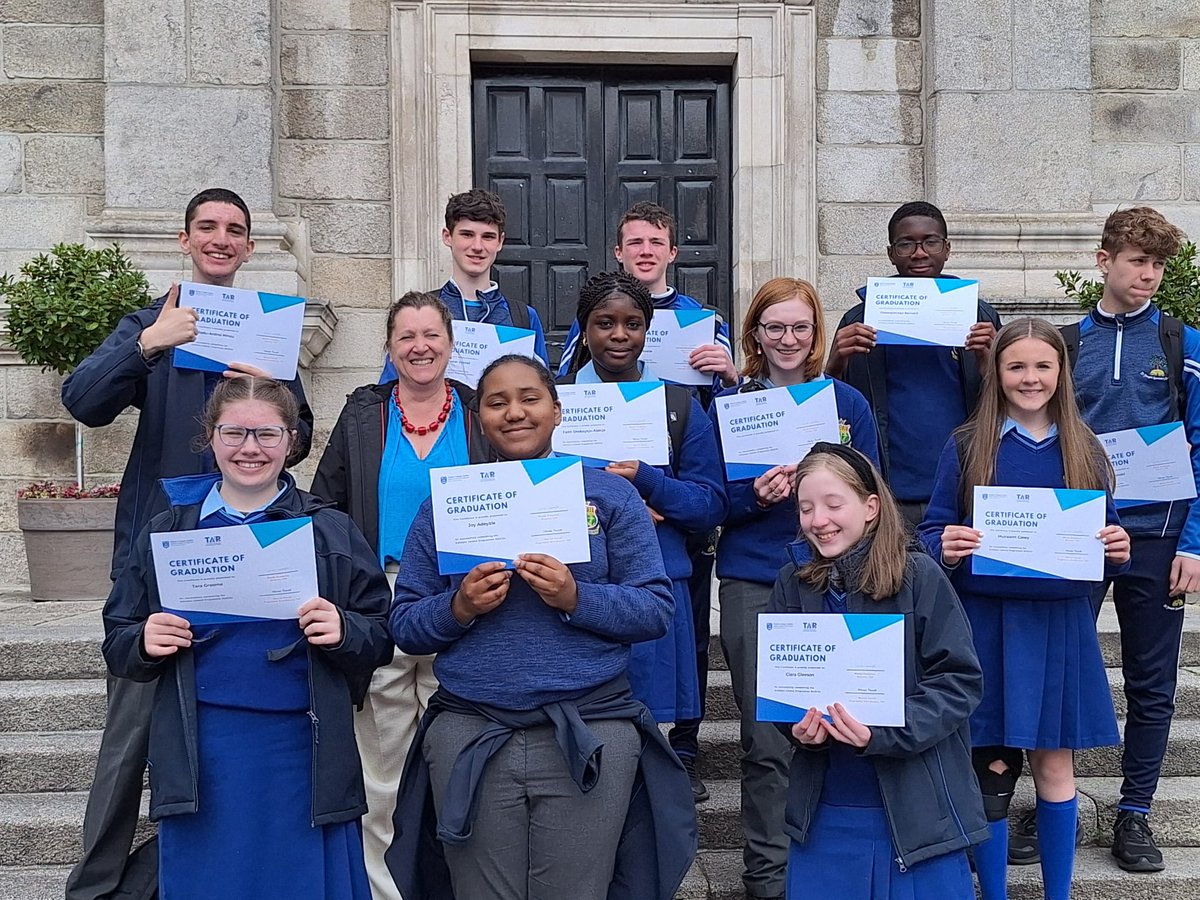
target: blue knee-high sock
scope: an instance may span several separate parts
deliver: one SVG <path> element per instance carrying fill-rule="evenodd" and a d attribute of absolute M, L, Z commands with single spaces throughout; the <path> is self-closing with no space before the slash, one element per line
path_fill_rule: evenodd
<path fill-rule="evenodd" d="M 973 858 L 983 900 L 1007 900 L 1007 884 L 1008 826 L 1007 819 L 987 823 L 990 835 L 988 840 L 973 847 Z"/>
<path fill-rule="evenodd" d="M 1038 798 L 1036 805 L 1036 818 L 1045 896 L 1046 900 L 1069 900 L 1075 854 L 1075 846 L 1078 799 L 1074 797 L 1067 801 L 1051 802 Z"/>

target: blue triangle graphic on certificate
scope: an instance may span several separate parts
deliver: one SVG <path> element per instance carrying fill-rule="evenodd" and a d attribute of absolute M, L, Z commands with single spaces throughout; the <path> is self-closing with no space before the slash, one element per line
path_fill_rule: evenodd
<path fill-rule="evenodd" d="M 291 306 L 304 304 L 305 298 L 291 295 L 285 295 L 259 291 L 258 295 L 261 307 L 264 313 L 271 313 Z"/>
<path fill-rule="evenodd" d="M 176 367 L 214 372 L 223 372 L 229 367 L 225 364 L 176 347 L 173 352 L 173 362 Z"/>
<path fill-rule="evenodd" d="M 976 280 L 938 277 L 934 279 L 940 294 L 946 294 L 958 290 L 973 284 L 978 284 Z"/>
<path fill-rule="evenodd" d="M 816 380 L 794 385 L 790 385 L 786 388 L 797 405 L 800 405 L 814 396 L 822 390 L 832 388 L 833 382 L 829 379 L 821 378 Z"/>
<path fill-rule="evenodd" d="M 1057 577 L 1047 573 L 1010 563 L 973 555 L 972 560 L 972 574 L 979 575 L 1010 577 L 1050 578 Z"/>
<path fill-rule="evenodd" d="M 785 722 L 792 723 L 799 722 L 808 712 L 807 708 L 799 708 L 777 701 L 766 698 L 758 697 L 756 705 L 756 717 L 758 721 L 769 722 Z"/>
<path fill-rule="evenodd" d="M 1128 499 L 1116 499 L 1114 502 L 1118 511 L 1123 509 L 1163 502 L 1163 501 L 1148 500 L 1127 498 Z"/>
<path fill-rule="evenodd" d="M 1178 429 L 1182 428 L 1182 422 L 1172 422 L 1151 426 L 1141 427 L 1136 429 L 1139 436 L 1147 446 L 1152 444 L 1172 433 Z"/>
<path fill-rule="evenodd" d="M 585 467 L 594 468 L 603 468 L 613 461 L 585 456 L 580 456 L 579 458 Z"/>
<path fill-rule="evenodd" d="M 620 393 L 626 401 L 631 401 L 660 389 L 666 390 L 662 381 L 652 381 L 626 382 L 619 382 L 618 385 Z"/>
<path fill-rule="evenodd" d="M 736 481 L 756 478 L 773 468 L 773 465 L 763 464 L 739 463 L 726 463 L 725 469 L 728 480 L 732 481 Z"/>
<path fill-rule="evenodd" d="M 300 517 L 291 519 L 254 523 L 248 526 L 261 548 L 265 548 L 311 523 L 311 517 Z"/>
<path fill-rule="evenodd" d="M 580 462 L 580 457 L 573 456 L 552 456 L 544 459 L 522 460 L 521 464 L 524 468 L 532 484 L 539 484 L 553 477 L 563 471 Z"/>
<path fill-rule="evenodd" d="M 437 554 L 439 574 L 448 575 L 467 573 L 476 566 L 483 563 L 497 561 L 505 563 L 507 568 L 513 568 L 513 561 L 505 558 L 453 553 L 439 551 Z"/>
<path fill-rule="evenodd" d="M 1103 491 L 1072 489 L 1055 489 L 1055 494 L 1061 510 L 1068 510 L 1080 506 L 1097 498 L 1103 496 Z"/>
<path fill-rule="evenodd" d="M 534 334 L 533 330 L 527 330 L 511 326 L 497 325 L 496 328 L 498 340 L 500 344 L 516 341 Z"/>
<path fill-rule="evenodd" d="M 693 309 L 691 310 L 673 310 L 675 316 L 680 325 L 685 327 L 715 316 L 714 312 L 710 310 L 700 309 Z"/>
<path fill-rule="evenodd" d="M 928 341 L 905 335 L 879 330 L 877 333 L 877 342 L 882 344 L 924 346 L 941 346 L 935 342 Z"/>
<path fill-rule="evenodd" d="M 852 640 L 856 641 L 879 631 L 903 620 L 903 614 L 844 614 L 845 623 Z"/>

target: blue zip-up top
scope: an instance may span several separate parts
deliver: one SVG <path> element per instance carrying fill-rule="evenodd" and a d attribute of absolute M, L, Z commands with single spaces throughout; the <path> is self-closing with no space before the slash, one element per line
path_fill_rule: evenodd
<path fill-rule="evenodd" d="M 666 293 L 658 296 L 651 296 L 654 309 L 689 310 L 703 308 L 703 304 L 691 297 L 680 293 L 674 288 L 669 288 Z M 578 320 L 573 320 L 567 336 L 558 371 L 560 377 L 569 374 L 570 363 L 580 338 L 580 329 Z M 716 343 L 720 346 L 733 358 L 733 353 L 728 325 L 725 321 L 721 320 L 718 325 Z M 713 391 L 718 392 L 724 388 L 719 376 L 713 376 Z"/>
<path fill-rule="evenodd" d="M 759 506 L 753 488 L 753 479 L 725 482 L 729 503 L 729 511 L 717 546 L 716 569 L 718 578 L 732 578 L 767 585 L 773 584 L 780 569 L 788 561 L 787 546 L 798 538 L 798 516 L 794 497 L 764 509 Z M 875 465 L 879 465 L 878 435 L 874 418 L 866 400 L 860 392 L 843 382 L 834 381 L 835 397 L 843 441 L 866 455 Z M 724 390 L 718 396 L 763 389 L 770 386 L 767 381 L 748 381 L 742 385 Z M 709 412 L 719 441 L 719 429 L 716 424 L 716 404 Z"/>
<path fill-rule="evenodd" d="M 1175 374 L 1167 372 L 1167 360 L 1159 338 L 1160 310 L 1149 301 L 1143 308 L 1128 314 L 1109 314 L 1097 308 L 1081 321 L 1078 356 L 1073 374 L 1080 410 L 1087 423 L 1097 434 L 1164 423 L 1174 420 L 1170 407 L 1170 380 Z M 1200 507 L 1187 500 L 1129 506 L 1120 503 L 1122 524 L 1132 536 L 1179 536 L 1177 554 L 1200 560 Z M 1179 400 L 1191 456 L 1192 468 L 1200 485 L 1200 331 L 1185 326 L 1183 334 L 1183 388 Z"/>

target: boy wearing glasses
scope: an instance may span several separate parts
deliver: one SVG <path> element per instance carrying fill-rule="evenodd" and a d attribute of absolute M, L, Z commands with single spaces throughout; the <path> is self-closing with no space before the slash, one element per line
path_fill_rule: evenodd
<path fill-rule="evenodd" d="M 875 329 L 863 323 L 865 303 L 861 301 L 843 315 L 833 340 L 825 373 L 853 386 L 865 396 L 873 412 L 879 432 L 882 468 L 907 520 L 915 526 L 922 520 L 932 489 L 938 453 L 952 431 L 964 422 L 974 410 L 981 384 L 981 366 L 1001 323 L 998 314 L 988 303 L 979 300 L 976 324 L 970 331 L 964 348 L 897 346 L 876 347 Z M 941 278 L 951 247 L 944 215 L 934 205 L 919 201 L 903 204 L 889 219 L 887 255 L 900 277 Z M 866 286 L 856 292 L 865 302 Z"/>
<path fill-rule="evenodd" d="M 91 428 L 110 424 L 128 408 L 141 411 L 117 504 L 112 575 L 114 581 L 127 561 L 131 545 L 160 503 L 166 505 L 156 484 L 159 479 L 214 471 L 212 451 L 196 452 L 196 443 L 205 439 L 200 419 L 205 403 L 222 378 L 240 375 L 270 376 L 253 366 L 234 363 L 222 374 L 173 367 L 173 349 L 196 339 L 198 317 L 194 309 L 179 304 L 179 286 L 174 283 L 168 292 L 143 309 L 124 316 L 106 340 L 69 375 L 62 385 L 62 402 L 73 417 Z M 109 678 L 106 724 L 84 822 L 83 855 L 67 880 L 66 900 L 92 900 L 112 894 L 122 883 L 139 814 L 154 685 Z M 254 250 L 249 209 L 239 195 L 221 187 L 202 190 L 188 203 L 178 241 L 182 253 L 191 259 L 193 282 L 227 287 Z M 297 462 L 309 453 L 313 421 L 299 377 L 288 384 L 300 403 L 300 424 L 295 448 Z"/>

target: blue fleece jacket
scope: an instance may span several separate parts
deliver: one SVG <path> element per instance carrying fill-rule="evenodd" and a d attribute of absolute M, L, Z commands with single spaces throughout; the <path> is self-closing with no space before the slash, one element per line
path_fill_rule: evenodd
<path fill-rule="evenodd" d="M 438 653 L 434 671 L 443 688 L 467 700 L 512 710 L 528 710 L 573 697 L 623 674 L 628 666 L 629 644 L 656 639 L 665 634 L 674 614 L 674 601 L 646 506 L 626 479 L 600 470 L 584 469 L 584 489 L 589 504 L 595 507 L 598 524 L 590 538 L 591 562 L 569 565 L 578 587 L 578 608 L 569 617 L 546 604 L 517 573 L 512 576 L 506 598 L 498 607 L 463 627 L 453 615 L 450 604 L 463 576 L 442 576 L 438 571 L 431 503 L 425 500 L 408 535 L 390 618 L 390 629 L 401 649 L 412 654 Z"/>
<path fill-rule="evenodd" d="M 774 584 L 778 572 L 788 561 L 787 546 L 798 537 L 798 516 L 794 497 L 763 510 L 758 504 L 753 488 L 753 479 L 725 482 L 729 500 L 729 511 L 717 546 L 716 569 L 718 578 L 732 578 L 768 585 Z M 860 392 L 839 381 L 834 381 L 834 391 L 843 441 L 861 452 L 879 466 L 878 436 L 875 421 L 866 400 Z M 722 391 L 722 395 L 764 388 L 761 382 L 751 381 L 739 386 Z M 715 404 L 710 413 L 715 424 L 716 410 Z"/>
<path fill-rule="evenodd" d="M 703 308 L 703 304 L 691 297 L 680 293 L 674 288 L 670 288 L 666 294 L 652 298 L 654 309 L 689 310 Z M 558 371 L 559 377 L 569 374 L 570 364 L 580 337 L 580 329 L 578 320 L 573 320 L 567 336 Z M 724 320 L 719 321 L 716 339 L 716 343 L 728 352 L 732 360 L 733 353 L 728 325 Z M 719 392 L 723 387 L 719 376 L 713 376 L 713 392 Z"/>
<path fill-rule="evenodd" d="M 513 321 L 508 300 L 496 284 L 489 291 L 478 292 L 476 301 L 469 301 L 464 298 L 457 284 L 449 279 L 440 289 L 439 296 L 449 309 L 453 320 L 480 322 L 489 324 L 513 326 Z M 549 359 L 543 325 L 534 306 L 528 306 L 529 324 L 535 335 L 534 355 L 547 367 Z M 378 383 L 385 383 L 399 377 L 389 356 L 385 354 L 383 369 Z"/>
<path fill-rule="evenodd" d="M 1097 434 L 1164 423 L 1174 420 L 1170 407 L 1170 374 L 1158 332 L 1161 312 L 1150 302 L 1140 310 L 1129 314 L 1111 315 L 1095 309 L 1081 321 L 1078 356 L 1073 373 L 1080 410 L 1087 423 Z M 1200 506 L 1188 500 L 1132 506 L 1120 505 L 1122 524 L 1134 536 L 1179 536 L 1177 554 L 1200 559 Z M 1183 336 L 1183 390 L 1178 401 L 1191 451 L 1192 468 L 1200 485 L 1200 331 L 1185 326 Z"/>
<path fill-rule="evenodd" d="M 1065 488 L 1061 447 L 1056 434 L 1037 442 L 1011 428 L 1002 437 L 997 451 L 994 485 L 1015 487 Z M 939 460 L 934 488 L 925 517 L 917 531 L 918 537 L 935 560 L 942 561 L 941 542 L 944 527 L 954 524 L 972 525 L 972 517 L 966 513 L 962 503 L 962 476 L 956 443 L 953 437 L 946 443 Z M 955 588 L 962 595 L 1051 600 L 1090 596 L 1092 583 L 1057 579 L 973 575 L 971 561 L 967 558 L 954 567 L 945 567 Z M 1110 493 L 1106 510 L 1106 524 L 1121 524 Z M 1105 579 L 1127 571 L 1129 562 L 1116 566 L 1105 563 Z"/>

